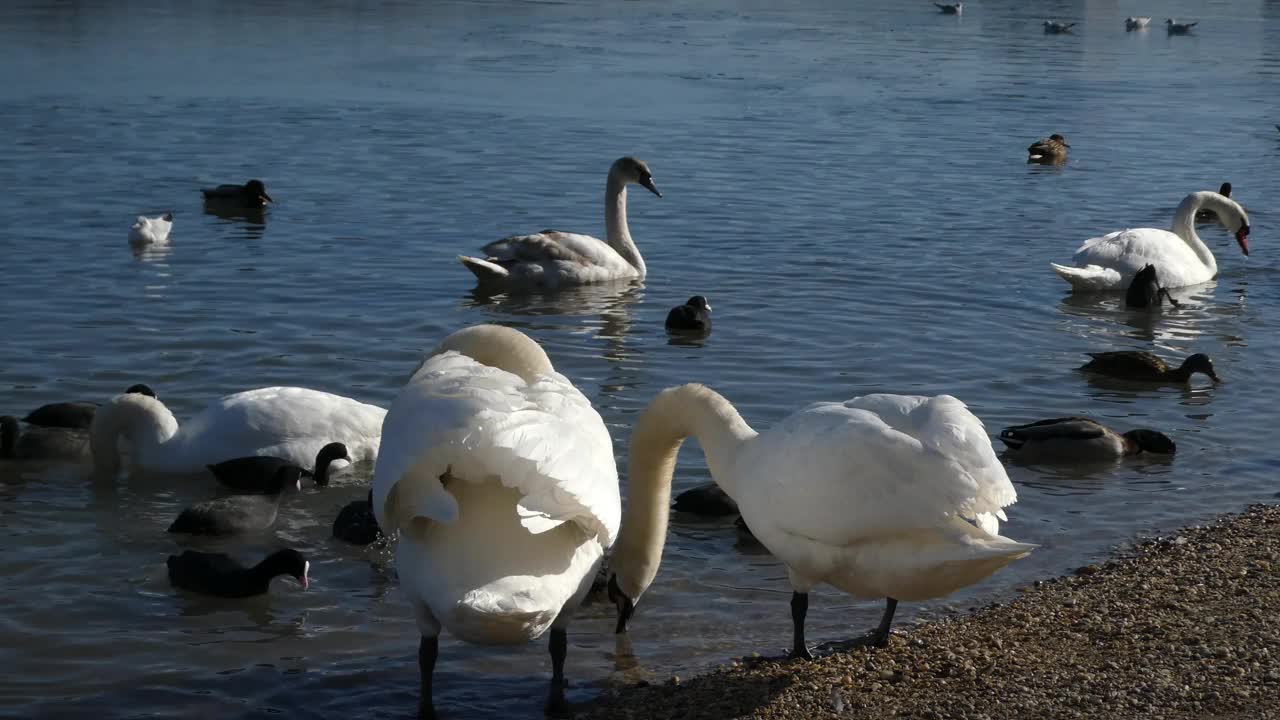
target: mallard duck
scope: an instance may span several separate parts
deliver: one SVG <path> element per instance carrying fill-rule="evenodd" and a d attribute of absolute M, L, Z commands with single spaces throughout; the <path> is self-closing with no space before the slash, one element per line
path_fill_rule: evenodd
<path fill-rule="evenodd" d="M 206 188 L 201 190 L 206 202 L 224 205 L 251 208 L 259 208 L 274 201 L 266 192 L 264 183 L 260 180 L 252 179 L 242 185 L 232 184 L 224 184 L 211 188 Z"/>
<path fill-rule="evenodd" d="M 1151 18 L 1148 16 L 1139 17 L 1131 16 L 1125 19 L 1125 27 L 1127 31 L 1133 31 L 1147 28 Z"/>
<path fill-rule="evenodd" d="M 1154 264 L 1148 264 L 1137 273 L 1126 291 L 1125 303 L 1128 308 L 1151 309 L 1160 309 L 1162 299 L 1166 298 L 1175 308 L 1180 305 L 1166 289 L 1159 284 L 1156 268 Z"/>
<path fill-rule="evenodd" d="M 1031 144 L 1027 149 L 1029 154 L 1028 162 L 1041 163 L 1055 163 L 1065 161 L 1070 147 L 1061 134 L 1053 134 L 1047 138 L 1042 138 Z"/>
<path fill-rule="evenodd" d="M 1071 30 L 1077 23 L 1065 23 L 1054 21 L 1043 21 L 1044 34 L 1056 34 L 1069 33 Z"/>
<path fill-rule="evenodd" d="M 1209 209 L 1199 209 L 1195 214 L 1195 220 L 1198 222 L 1212 222 L 1217 221 L 1218 217 L 1216 213 Z M 1232 190 L 1232 186 L 1230 182 L 1225 182 L 1221 184 L 1218 193 L 1225 197 L 1230 198 Z"/>
<path fill-rule="evenodd" d="M 692 297 L 683 305 L 671 309 L 665 322 L 665 328 L 670 331 L 684 331 L 707 332 L 711 331 L 711 306 L 704 296 L 699 295 Z"/>
<path fill-rule="evenodd" d="M 1080 417 L 1065 417 L 1044 420 L 1006 428 L 1000 432 L 1000 440 L 1007 446 L 1006 455 L 1023 461 L 1044 462 L 1083 462 L 1114 459 L 1143 452 L 1172 455 L 1176 449 L 1175 443 L 1164 434 L 1149 429 L 1136 429 L 1121 434 L 1093 420 Z"/>
<path fill-rule="evenodd" d="M 1198 22 L 1184 23 L 1180 23 L 1170 18 L 1166 20 L 1167 33 L 1171 35 L 1176 34 L 1188 34 L 1194 26 L 1198 25 Z"/>
<path fill-rule="evenodd" d="M 1197 353 L 1187 357 L 1178 368 L 1172 367 L 1162 359 L 1151 353 L 1143 351 L 1113 351 L 1087 354 L 1094 358 L 1079 369 L 1120 379 L 1151 382 L 1185 383 L 1193 373 L 1199 372 L 1208 375 L 1215 383 L 1220 380 L 1214 369 L 1211 359 L 1203 353 Z"/>

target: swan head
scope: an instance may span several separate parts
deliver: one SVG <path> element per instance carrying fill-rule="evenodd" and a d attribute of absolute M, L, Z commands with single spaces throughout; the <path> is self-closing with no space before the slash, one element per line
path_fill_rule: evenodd
<path fill-rule="evenodd" d="M 20 430 L 19 423 L 16 417 L 10 416 L 0 416 L 0 458 L 7 458 L 13 456 Z"/>
<path fill-rule="evenodd" d="M 430 358 L 448 351 L 454 351 L 471 358 L 479 363 L 515 374 L 530 383 L 540 376 L 554 372 L 554 368 L 545 352 L 538 343 L 520 331 L 497 325 L 478 325 L 456 331 L 444 339 L 415 370 L 414 377 L 424 367 Z"/>
<path fill-rule="evenodd" d="M 1188 375 L 1198 372 L 1206 375 L 1211 378 L 1214 382 L 1219 382 L 1220 378 L 1216 373 L 1212 361 L 1209 356 L 1203 353 L 1196 353 L 1186 358 L 1180 367 L 1180 370 Z"/>
<path fill-rule="evenodd" d="M 652 174 L 647 164 L 643 160 L 630 156 L 625 156 L 614 162 L 610 170 L 610 176 L 616 178 L 626 184 L 633 183 L 641 185 L 657 196 L 662 197 L 661 193 L 656 187 L 653 180 Z"/>
<path fill-rule="evenodd" d="M 687 302 L 686 305 L 696 308 L 704 310 L 709 313 L 713 310 L 704 295 L 692 296 Z"/>
<path fill-rule="evenodd" d="M 1136 429 L 1123 433 L 1123 437 L 1130 441 L 1142 452 L 1158 454 L 1175 454 L 1177 445 L 1167 436 L 1157 431 L 1146 429 Z"/>
<path fill-rule="evenodd" d="M 615 634 L 621 634 L 627 631 L 627 625 L 634 611 L 635 604 L 633 599 L 622 591 L 617 580 L 617 573 L 612 573 L 607 586 L 607 594 L 610 601 L 614 603 L 618 611 Z"/>
<path fill-rule="evenodd" d="M 266 204 L 274 201 L 267 193 L 265 189 L 265 185 L 261 180 L 255 179 L 250 179 L 244 186 L 245 194 L 256 197 L 257 201 Z"/>

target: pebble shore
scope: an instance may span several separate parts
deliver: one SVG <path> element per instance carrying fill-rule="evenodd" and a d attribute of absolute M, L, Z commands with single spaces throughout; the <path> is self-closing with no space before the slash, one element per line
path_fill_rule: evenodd
<path fill-rule="evenodd" d="M 693 679 L 611 689 L 577 713 L 578 719 L 645 720 L 880 718 L 984 720 L 1072 718 L 1280 718 L 1280 506 L 1253 506 L 1243 513 L 1139 543 L 1104 563 L 1078 568 L 1074 574 L 1026 587 L 1015 600 L 895 632 L 887 649 L 861 649 L 808 662 L 777 658 L 745 658 Z"/>

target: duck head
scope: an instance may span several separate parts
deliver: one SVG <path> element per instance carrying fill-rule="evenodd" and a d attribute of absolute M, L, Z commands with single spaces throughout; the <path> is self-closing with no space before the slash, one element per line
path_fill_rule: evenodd
<path fill-rule="evenodd" d="M 266 204 L 274 201 L 266 192 L 264 183 L 260 180 L 256 179 L 252 179 L 247 182 L 244 187 L 247 195 L 255 197 L 257 201 Z"/>
<path fill-rule="evenodd" d="M 1125 438 L 1133 442 L 1141 452 L 1160 454 L 1175 454 L 1176 446 L 1172 440 L 1162 433 L 1147 429 L 1136 429 L 1122 434 Z"/>
<path fill-rule="evenodd" d="M 1212 361 L 1207 354 L 1197 353 L 1186 358 L 1180 367 L 1188 376 L 1193 373 L 1199 372 L 1207 375 L 1215 382 L 1219 382 L 1220 379 L 1215 370 Z"/>
<path fill-rule="evenodd" d="M 698 295 L 692 297 L 687 301 L 686 305 L 705 310 L 709 313 L 711 312 L 711 307 L 705 296 Z"/>

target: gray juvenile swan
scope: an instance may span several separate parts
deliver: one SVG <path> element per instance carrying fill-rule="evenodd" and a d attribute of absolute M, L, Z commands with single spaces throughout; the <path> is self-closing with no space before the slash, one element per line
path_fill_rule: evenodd
<path fill-rule="evenodd" d="M 484 246 L 485 259 L 459 255 L 459 260 L 474 274 L 482 286 L 550 288 L 631 278 L 644 279 L 646 266 L 630 234 L 627 219 L 627 184 L 637 183 L 661 198 L 649 168 L 642 160 L 628 156 L 613 162 L 608 174 L 605 197 L 606 241 L 586 235 L 550 230 L 528 235 L 509 237 Z"/>

